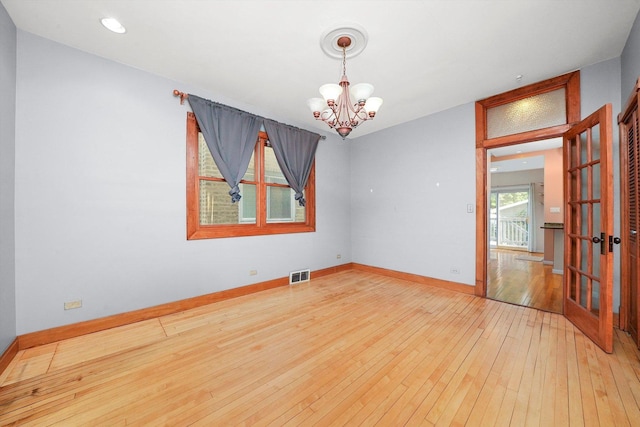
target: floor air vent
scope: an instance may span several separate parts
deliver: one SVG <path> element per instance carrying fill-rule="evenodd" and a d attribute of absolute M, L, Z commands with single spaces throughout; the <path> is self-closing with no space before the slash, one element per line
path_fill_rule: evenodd
<path fill-rule="evenodd" d="M 290 285 L 308 281 L 310 280 L 310 270 L 308 269 L 306 270 L 302 270 L 290 273 L 290 279 L 289 283 Z"/>

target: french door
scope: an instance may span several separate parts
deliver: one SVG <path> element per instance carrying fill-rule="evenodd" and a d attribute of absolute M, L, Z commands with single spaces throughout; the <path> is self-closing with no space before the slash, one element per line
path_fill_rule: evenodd
<path fill-rule="evenodd" d="M 612 104 L 607 104 L 573 127 L 564 134 L 564 181 L 566 202 L 565 221 L 564 315 L 577 327 L 606 352 L 611 353 L 613 348 L 613 322 L 612 299 L 613 265 L 613 245 L 620 241 L 613 238 L 613 187 L 612 150 Z"/>

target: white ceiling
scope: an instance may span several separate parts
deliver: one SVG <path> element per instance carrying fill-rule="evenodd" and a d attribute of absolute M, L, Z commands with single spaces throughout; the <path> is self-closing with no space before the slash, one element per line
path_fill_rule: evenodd
<path fill-rule="evenodd" d="M 491 161 L 491 173 L 502 173 L 536 169 L 544 169 L 544 156 L 540 155 L 541 156 L 532 156 L 524 158 L 498 161 Z"/>
<path fill-rule="evenodd" d="M 539 154 L 540 151 L 548 150 L 562 147 L 563 142 L 562 138 L 550 138 L 552 139 L 543 140 L 503 147 L 495 148 L 488 150 L 487 154 L 491 160 L 491 168 L 497 168 L 490 173 L 501 173 L 535 169 L 544 169 L 544 156 Z M 506 160 L 500 160 L 504 156 L 515 156 L 515 158 L 510 158 Z"/>
<path fill-rule="evenodd" d="M 581 68 L 620 55 L 640 6 L 640 0 L 378 0 L 290 0 L 0 0 L 18 28 L 86 51 L 203 89 L 234 102 L 234 106 L 278 120 L 327 133 L 331 132 L 323 123 L 314 121 L 305 99 L 318 96 L 317 89 L 321 84 L 339 82 L 342 60 L 328 57 L 320 48 L 320 38 L 327 31 L 344 24 L 358 24 L 368 32 L 368 44 L 360 55 L 347 61 L 347 74 L 351 83 L 368 82 L 376 87 L 374 95 L 384 98 L 384 104 L 375 120 L 364 124 L 350 134 L 354 138 L 433 113 Z M 98 21 L 105 16 L 115 17 L 128 29 L 126 34 L 118 35 L 105 30 Z M 514 78 L 518 75 L 524 76 L 520 83 Z"/>

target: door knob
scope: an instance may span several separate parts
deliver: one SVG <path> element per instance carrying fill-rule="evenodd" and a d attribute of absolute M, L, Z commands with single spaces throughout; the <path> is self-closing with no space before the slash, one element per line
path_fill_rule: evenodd
<path fill-rule="evenodd" d="M 605 242 L 606 238 L 606 233 L 600 233 L 600 237 L 595 236 L 591 239 L 593 243 L 598 244 L 599 242 L 600 246 L 600 252 L 602 255 L 606 255 L 607 246 Z M 610 247 L 612 246 L 610 241 Z"/>
<path fill-rule="evenodd" d="M 615 244 L 619 244 L 621 243 L 621 239 L 618 237 L 609 236 L 609 252 L 613 252 L 613 245 Z"/>

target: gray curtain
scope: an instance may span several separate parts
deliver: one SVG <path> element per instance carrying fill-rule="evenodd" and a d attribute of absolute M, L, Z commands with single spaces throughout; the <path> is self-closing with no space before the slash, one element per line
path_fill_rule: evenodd
<path fill-rule="evenodd" d="M 187 98 L 196 117 L 198 124 L 215 162 L 222 175 L 231 188 L 229 192 L 233 203 L 239 201 L 241 197 L 238 185 L 247 170 L 257 139 L 262 122 L 262 118 L 243 111 L 189 94 Z"/>
<path fill-rule="evenodd" d="M 279 165 L 287 181 L 295 192 L 295 199 L 298 200 L 300 206 L 305 206 L 305 200 L 303 196 L 303 191 L 306 185 L 313 163 L 320 135 L 301 129 L 292 127 L 287 125 L 270 120 L 264 119 L 264 125 L 270 142 Z"/>

